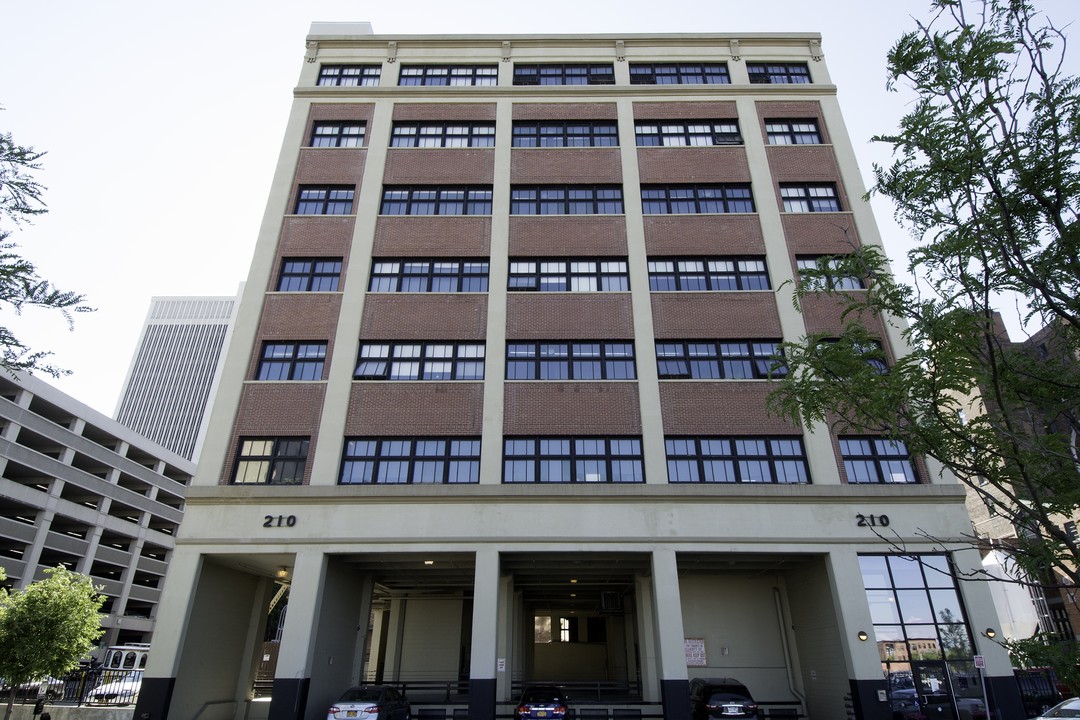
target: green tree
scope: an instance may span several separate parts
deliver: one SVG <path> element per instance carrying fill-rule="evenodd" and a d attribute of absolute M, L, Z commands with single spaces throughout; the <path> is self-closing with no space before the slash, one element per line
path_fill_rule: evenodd
<path fill-rule="evenodd" d="M 0 674 L 12 687 L 4 718 L 9 720 L 18 684 L 50 676 L 59 677 L 77 666 L 79 660 L 89 653 L 102 633 L 99 611 L 104 601 L 88 577 L 59 567 L 45 570 L 47 577 L 20 591 L 0 591 Z"/>
<path fill-rule="evenodd" d="M 36 178 L 44 153 L 31 147 L 16 144 L 10 133 L 0 133 L 0 308 L 7 308 L 18 315 L 30 307 L 58 309 L 71 328 L 73 313 L 87 312 L 92 309 L 83 304 L 84 296 L 73 292 L 60 290 L 40 277 L 34 264 L 19 253 L 17 244 L 10 239 L 15 227 L 20 227 L 36 216 L 48 212 L 42 197 L 45 189 Z M 7 325 L 0 326 L 0 367 L 11 370 L 42 371 L 55 377 L 68 373 L 48 363 L 49 351 L 34 350 L 21 341 Z"/>
<path fill-rule="evenodd" d="M 828 293 L 844 306 L 840 340 L 813 335 L 783 346 L 790 371 L 770 397 L 770 408 L 785 417 L 838 432 L 875 433 L 903 442 L 913 454 L 935 458 L 1018 528 L 1009 553 L 1035 583 L 1080 586 L 1080 545 L 1059 524 L 1080 509 L 1080 474 L 1077 462 L 1080 397 L 1080 200 L 1080 102 L 1077 79 L 1063 72 L 1065 35 L 1024 0 L 936 0 L 929 19 L 902 35 L 888 53 L 889 88 L 915 98 L 896 131 L 873 139 L 892 146 L 892 163 L 875 167 L 873 192 L 893 200 L 897 219 L 917 241 L 906 260 L 914 285 L 896 282 L 880 249 L 852 242 L 853 252 L 807 271 L 794 294 L 797 308 L 812 294 Z M 1045 326 L 1039 348 L 1012 344 L 1002 333 L 994 311 L 1012 306 L 1031 327 Z M 881 340 L 872 329 L 891 323 L 908 346 L 887 373 L 867 361 L 867 351 Z M 866 290 L 833 289 L 827 278 L 839 275 L 865 278 Z"/>

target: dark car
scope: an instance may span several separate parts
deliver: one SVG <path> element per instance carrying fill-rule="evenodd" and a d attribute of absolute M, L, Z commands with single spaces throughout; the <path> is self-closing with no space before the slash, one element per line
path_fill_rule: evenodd
<path fill-rule="evenodd" d="M 562 720 L 569 716 L 569 700 L 565 692 L 556 686 L 544 685 L 535 685 L 525 689 L 515 711 L 516 717 L 520 720 L 533 720 L 539 718 L 547 720 Z"/>
<path fill-rule="evenodd" d="M 697 678 L 690 681 L 690 698 L 692 713 L 692 720 L 708 720 L 712 718 L 756 718 L 758 708 L 748 689 L 735 678 Z"/>
<path fill-rule="evenodd" d="M 383 685 L 363 685 L 353 687 L 346 691 L 339 700 L 328 709 L 327 720 L 409 720 L 411 716 L 411 707 L 406 697 L 394 687 Z"/>

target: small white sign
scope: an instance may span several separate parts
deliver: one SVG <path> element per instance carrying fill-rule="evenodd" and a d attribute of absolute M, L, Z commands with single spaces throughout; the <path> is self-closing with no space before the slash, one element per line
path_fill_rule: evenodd
<path fill-rule="evenodd" d="M 887 702 L 887 694 L 886 690 L 877 690 L 877 697 L 880 702 Z"/>
<path fill-rule="evenodd" d="M 501 657 L 497 659 L 497 671 L 501 673 L 506 671 L 506 659 Z"/>
<path fill-rule="evenodd" d="M 689 667 L 703 667 L 707 666 L 705 643 L 704 638 L 685 638 L 684 641 L 686 664 Z"/>
<path fill-rule="evenodd" d="M 974 655 L 974 664 L 977 669 L 985 669 L 985 657 L 982 655 Z"/>

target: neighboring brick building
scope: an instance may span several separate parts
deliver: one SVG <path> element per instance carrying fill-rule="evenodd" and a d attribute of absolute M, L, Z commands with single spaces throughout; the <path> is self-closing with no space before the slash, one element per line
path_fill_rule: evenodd
<path fill-rule="evenodd" d="M 984 656 L 992 711 L 1008 718 L 1022 712 L 1006 654 L 976 631 L 996 623 L 991 597 L 981 584 L 955 584 L 950 567 L 977 568 L 980 555 L 958 539 L 968 529 L 963 487 L 892 442 L 790 425 L 764 410 L 778 342 L 841 327 L 835 300 L 809 296 L 796 312 L 790 294 L 799 266 L 879 240 L 816 34 L 608 36 L 377 36 L 364 24 L 315 24 L 311 34 L 264 220 L 166 590 L 169 630 L 159 631 L 136 715 L 156 718 L 313 718 L 361 678 L 404 684 L 416 710 L 452 706 L 475 720 L 508 717 L 524 682 L 577 684 L 576 703 L 685 720 L 690 678 L 728 676 L 743 682 L 771 715 L 790 709 L 816 720 L 893 718 L 916 686 L 950 717 L 952 700 L 977 717 L 983 692 L 973 657 Z M 292 583 L 270 702 L 248 704 L 267 635 L 264 612 L 283 577 Z M 895 327 L 874 323 L 887 357 L 902 343 Z M 832 282 L 856 289 L 861 280 L 837 276 Z"/>
<path fill-rule="evenodd" d="M 21 374 L 0 374 L 0 567 L 6 570 L 9 585 L 20 589 L 44 577 L 43 570 L 61 565 L 89 576 L 106 597 L 100 645 L 151 641 L 164 579 L 183 512 L 185 492 L 195 470 L 194 464 L 77 401 L 37 378 Z"/>

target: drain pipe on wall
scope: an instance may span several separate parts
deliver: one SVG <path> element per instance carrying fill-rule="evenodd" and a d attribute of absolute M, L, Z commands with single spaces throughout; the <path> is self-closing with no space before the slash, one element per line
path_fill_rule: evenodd
<path fill-rule="evenodd" d="M 785 622 L 782 607 L 782 603 L 779 588 L 774 587 L 773 590 L 777 616 L 785 663 L 785 667 L 790 691 L 798 699 L 802 706 L 804 712 L 806 709 L 806 701 L 805 696 L 800 693 L 796 686 L 795 680 L 792 673 L 792 661 L 788 641 L 787 626 Z"/>

